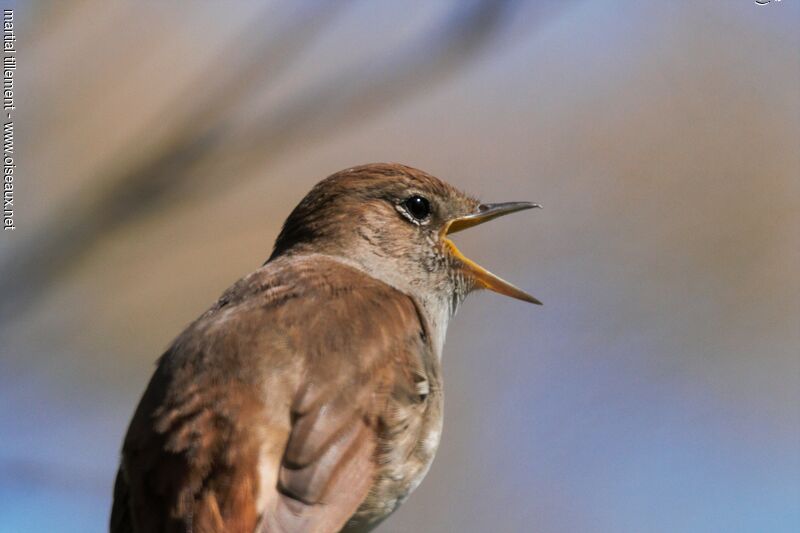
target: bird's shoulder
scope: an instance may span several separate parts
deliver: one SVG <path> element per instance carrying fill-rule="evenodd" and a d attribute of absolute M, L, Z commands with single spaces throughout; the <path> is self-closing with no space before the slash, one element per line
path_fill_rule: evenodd
<path fill-rule="evenodd" d="M 348 352 L 351 356 L 340 358 L 344 362 L 370 366 L 376 362 L 369 358 L 383 356 L 409 342 L 426 351 L 429 344 L 428 325 L 418 303 L 410 296 L 354 267 L 343 260 L 320 254 L 280 257 L 241 279 L 222 294 L 216 303 L 187 328 L 174 342 L 166 357 L 171 358 L 176 368 L 185 366 L 187 361 L 201 357 L 206 364 L 232 369 L 257 365 L 268 359 L 270 372 L 274 371 L 275 364 L 328 352 Z"/>
<path fill-rule="evenodd" d="M 308 254 L 297 256 L 280 257 L 241 279 L 222 294 L 216 303 L 198 319 L 200 323 L 212 323 L 216 321 L 225 321 L 233 315 L 258 315 L 266 320 L 294 320 L 296 315 L 313 316 L 339 310 L 343 305 L 354 310 L 338 317 L 343 320 L 356 320 L 362 316 L 357 311 L 378 311 L 399 313 L 403 318 L 416 319 L 423 326 L 419 310 L 411 297 L 354 266 L 345 259 L 319 254 Z"/>
<path fill-rule="evenodd" d="M 356 299 L 377 304 L 384 300 L 393 298 L 406 303 L 411 303 L 410 297 L 382 281 L 368 274 L 346 259 L 322 254 L 304 254 L 278 257 L 241 279 L 223 293 L 217 302 L 207 311 L 206 316 L 214 316 L 224 309 L 250 303 L 258 305 L 263 309 L 274 310 L 284 310 L 287 302 L 296 301 L 313 305 L 323 303 L 318 300 L 324 298 L 340 298 L 351 296 Z"/>

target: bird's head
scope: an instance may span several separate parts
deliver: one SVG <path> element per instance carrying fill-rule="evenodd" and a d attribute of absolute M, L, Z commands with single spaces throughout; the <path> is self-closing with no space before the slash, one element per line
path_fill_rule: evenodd
<path fill-rule="evenodd" d="M 472 290 L 482 288 L 529 302 L 539 304 L 537 299 L 491 273 L 464 256 L 447 236 L 454 233 L 510 213 L 539 206 L 528 202 L 484 204 L 425 172 L 397 164 L 368 164 L 339 172 L 323 180 L 314 187 L 288 217 L 278 238 L 270 260 L 282 255 L 301 253 L 322 253 L 339 257 L 356 264 L 371 275 L 415 297 L 424 303 L 432 298 L 449 303 L 450 311 L 454 312 L 459 302 Z"/>

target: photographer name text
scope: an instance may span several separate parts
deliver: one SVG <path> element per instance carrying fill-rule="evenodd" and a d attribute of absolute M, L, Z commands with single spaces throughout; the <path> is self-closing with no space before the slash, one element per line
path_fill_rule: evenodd
<path fill-rule="evenodd" d="M 3 111 L 5 115 L 3 126 L 3 231 L 16 230 L 14 219 L 14 182 L 16 166 L 14 156 L 14 123 L 12 114 L 15 109 L 14 100 L 14 80 L 17 66 L 16 45 L 16 36 L 14 30 L 14 11 L 10 9 L 4 9 L 3 14 Z"/>

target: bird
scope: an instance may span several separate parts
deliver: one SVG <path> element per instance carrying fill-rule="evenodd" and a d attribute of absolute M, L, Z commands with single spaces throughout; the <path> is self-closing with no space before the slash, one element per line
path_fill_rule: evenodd
<path fill-rule="evenodd" d="M 275 242 L 272 253 L 262 267 L 239 280 L 175 339 L 161 357 L 127 429 L 114 488 L 110 533 L 191 532 L 272 533 L 369 531 L 381 523 L 407 499 L 429 470 L 439 443 L 443 424 L 442 354 L 447 326 L 468 293 L 482 288 L 538 305 L 542 302 L 463 256 L 449 235 L 507 214 L 540 206 L 529 202 L 485 204 L 422 170 L 395 163 L 374 163 L 342 170 L 318 182 L 288 216 Z"/>

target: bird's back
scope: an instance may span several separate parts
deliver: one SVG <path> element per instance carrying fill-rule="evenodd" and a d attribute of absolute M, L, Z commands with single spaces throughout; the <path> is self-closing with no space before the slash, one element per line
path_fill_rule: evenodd
<path fill-rule="evenodd" d="M 441 425 L 441 402 L 438 358 L 433 354 L 425 320 L 415 302 L 408 296 L 342 262 L 322 255 L 280 257 L 233 285 L 212 308 L 191 324 L 162 356 L 129 427 L 115 489 L 111 533 L 178 531 L 336 531 L 345 526 L 358 528 L 376 523 L 397 507 L 422 478 L 435 452 Z"/>

